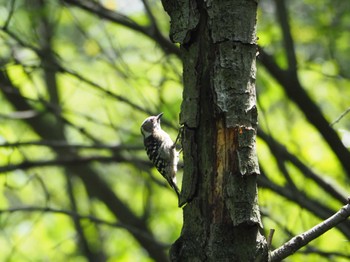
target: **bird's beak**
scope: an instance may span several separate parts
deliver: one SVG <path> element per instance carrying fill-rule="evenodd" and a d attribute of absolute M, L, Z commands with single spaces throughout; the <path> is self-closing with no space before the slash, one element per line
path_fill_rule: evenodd
<path fill-rule="evenodd" d="M 163 114 L 164 113 L 161 113 L 156 116 L 156 117 L 158 121 L 159 121 Z"/>

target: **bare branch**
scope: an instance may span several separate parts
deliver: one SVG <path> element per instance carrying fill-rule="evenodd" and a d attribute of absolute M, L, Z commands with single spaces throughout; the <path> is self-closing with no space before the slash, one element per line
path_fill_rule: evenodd
<path fill-rule="evenodd" d="M 330 259 L 334 259 L 335 256 L 345 258 L 350 258 L 350 256 L 342 253 L 340 252 L 327 252 L 323 251 L 317 247 L 312 245 L 310 242 L 308 245 L 304 246 L 304 250 L 299 250 L 298 253 L 307 254 L 316 254 L 323 257 Z M 281 233 L 282 233 L 288 238 L 292 238 L 297 234 L 295 234 L 286 227 L 281 220 L 282 219 L 277 219 L 269 214 L 268 214 L 264 212 L 261 213 L 265 216 L 269 218 L 268 219 L 274 221 L 272 222 L 278 226 L 278 231 L 281 238 Z M 268 239 L 269 240 L 270 239 L 271 231 L 275 231 L 274 229 L 270 229 L 270 233 Z M 271 248 L 274 245 L 270 245 Z"/>
<path fill-rule="evenodd" d="M 328 122 L 315 102 L 311 98 L 302 86 L 295 74 L 289 74 L 289 72 L 284 70 L 279 67 L 272 56 L 268 54 L 261 48 L 259 48 L 259 60 L 265 67 L 268 71 L 283 87 L 286 93 L 292 101 L 294 101 L 312 125 L 318 130 L 335 154 L 341 163 L 348 176 L 350 176 L 350 152 L 343 144 L 335 130 L 331 128 Z"/>
<path fill-rule="evenodd" d="M 89 157 L 82 157 L 76 158 L 70 157 L 65 159 L 63 158 L 51 160 L 26 161 L 17 164 L 8 164 L 0 167 L 0 173 L 8 172 L 13 171 L 19 169 L 24 170 L 37 167 L 50 166 L 64 166 L 81 165 L 93 162 L 115 163 L 120 162 L 131 162 L 136 165 L 140 167 L 144 167 L 151 168 L 149 161 L 145 161 L 140 159 L 133 158 L 129 159 L 123 157 L 111 156 L 113 157 L 99 156 L 91 156 Z"/>
<path fill-rule="evenodd" d="M 334 126 L 335 124 L 339 123 L 340 120 L 347 115 L 350 111 L 350 107 L 344 111 L 339 117 L 330 124 L 330 126 Z"/>
<path fill-rule="evenodd" d="M 267 144 L 271 151 L 274 156 L 278 156 L 278 159 L 291 162 L 296 168 L 298 168 L 303 175 L 311 179 L 321 188 L 326 192 L 339 201 L 339 202 L 344 203 L 347 201 L 347 197 L 344 191 L 333 185 L 326 179 L 322 176 L 316 173 L 299 159 L 298 157 L 291 153 L 281 144 L 271 136 L 265 133 L 263 130 L 259 129 L 258 133 L 258 137 L 262 139 Z"/>
<path fill-rule="evenodd" d="M 23 207 L 17 207 L 5 209 L 0 209 L 0 214 L 20 212 L 33 212 L 52 213 L 66 215 L 81 220 L 87 220 L 92 222 L 98 224 L 115 228 L 124 228 L 146 238 L 150 241 L 155 242 L 154 238 L 146 233 L 141 231 L 137 228 L 130 225 L 124 224 L 119 222 L 107 221 L 91 215 L 83 215 L 76 212 L 70 210 L 58 209 L 49 207 L 29 206 Z M 160 244 L 159 241 L 155 243 Z M 163 245 L 165 248 L 166 246 L 164 243 Z"/>
<path fill-rule="evenodd" d="M 278 18 L 280 22 L 281 28 L 282 31 L 284 44 L 287 55 L 288 67 L 288 71 L 291 72 L 296 75 L 297 69 L 297 61 L 295 53 L 294 42 L 291 34 L 291 30 L 288 19 L 288 14 L 285 2 L 284 0 L 275 0 L 276 9 Z"/>
<path fill-rule="evenodd" d="M 1 114 L 0 112 L 0 118 L 7 119 L 16 120 L 20 119 L 21 120 L 25 120 L 25 119 L 37 117 L 39 114 L 39 112 L 34 110 L 28 110 L 26 111 L 20 111 L 12 112 L 8 114 Z"/>
<path fill-rule="evenodd" d="M 8 16 L 4 25 L 3 24 L 3 28 L 7 28 L 8 27 L 14 13 L 15 9 L 15 4 L 16 0 L 11 0 L 10 3 L 10 7 Z"/>
<path fill-rule="evenodd" d="M 89 195 L 98 199 L 105 204 L 114 216 L 122 222 L 137 228 L 151 236 L 152 236 L 152 233 L 145 221 L 139 218 L 115 193 L 110 187 L 110 185 L 89 165 L 82 165 L 78 168 L 68 164 L 67 169 L 81 179 Z M 24 110 L 32 110 L 32 106 L 20 95 L 15 95 L 20 92 L 7 76 L 6 71 L 0 71 L 0 90 L 15 109 L 19 111 Z M 61 134 L 57 133 L 55 127 L 50 124 L 52 123 L 43 118 L 37 118 L 33 119 L 27 119 L 26 122 L 35 132 L 45 140 L 64 140 Z M 149 253 L 152 258 L 157 261 L 167 261 L 166 254 L 159 244 L 148 240 L 149 239 L 130 230 L 130 232 L 144 249 Z M 78 157 L 75 151 L 66 150 L 64 154 L 68 157 L 73 159 Z M 62 153 L 60 149 L 55 149 L 55 151 L 59 156 Z M 114 159 L 118 159 L 120 157 L 115 155 Z M 131 161 L 129 158 L 127 162 Z"/>
<path fill-rule="evenodd" d="M 90 145 L 76 144 L 72 144 L 68 143 L 65 141 L 43 140 L 37 140 L 39 141 L 34 141 L 14 142 L 12 143 L 8 142 L 0 144 L 0 148 L 12 147 L 35 146 L 41 146 L 57 148 L 63 148 L 86 149 L 95 149 L 119 151 L 122 150 L 131 151 L 135 151 L 142 150 L 145 148 L 141 145 L 134 145 L 118 144 L 112 145 L 114 144 L 96 144 Z"/>
<path fill-rule="evenodd" d="M 279 248 L 275 250 L 271 253 L 271 260 L 272 262 L 276 261 L 280 261 L 296 252 L 298 250 L 323 234 L 337 225 L 342 222 L 350 216 L 350 207 L 349 203 L 342 207 L 339 211 L 329 218 L 316 226 L 305 232 L 297 236 L 296 236 Z"/>
<path fill-rule="evenodd" d="M 77 237 L 81 251 L 87 259 L 89 261 L 95 261 L 97 258 L 97 253 L 95 253 L 95 248 L 92 249 L 90 245 L 89 239 L 86 235 L 86 232 L 84 231 L 81 219 L 77 216 L 72 216 L 70 217 L 77 233 Z M 66 170 L 64 171 L 66 182 L 67 194 L 69 198 L 70 206 L 72 210 L 74 213 L 78 213 L 78 209 L 77 200 L 74 193 L 72 180 L 73 178 L 74 177 L 70 176 L 69 172 L 70 171 Z"/>
<path fill-rule="evenodd" d="M 157 22 L 154 15 L 153 14 L 150 6 L 148 0 L 142 0 L 142 2 L 145 8 L 147 14 L 151 22 L 151 24 L 154 29 L 159 31 L 157 26 Z"/>
<path fill-rule="evenodd" d="M 137 110 L 145 113 L 152 116 L 152 112 L 149 111 L 134 103 L 125 97 L 121 95 L 116 94 L 104 88 L 99 84 L 74 71 L 67 68 L 58 63 L 57 59 L 56 61 L 51 62 L 55 64 L 50 65 L 55 68 L 61 73 L 65 73 L 72 76 L 88 85 L 89 86 L 94 88 L 109 96 L 110 97 L 117 99 L 117 100 L 126 104 Z M 7 29 L 3 29 L 3 31 L 9 35 L 9 36 L 15 40 L 22 46 L 30 49 L 35 52 L 38 56 L 42 56 L 43 55 L 41 51 L 37 48 L 29 44 L 24 41 L 18 36 L 12 32 Z"/>
<path fill-rule="evenodd" d="M 75 0 L 64 0 L 65 3 L 79 7 L 87 11 L 92 14 L 96 15 L 102 18 L 127 27 L 134 30 L 142 33 L 145 34 L 147 33 L 147 28 L 140 25 L 130 18 L 129 17 L 115 11 L 106 8 L 99 3 L 95 1 Z"/>
<path fill-rule="evenodd" d="M 162 49 L 166 53 L 173 54 L 180 58 L 180 54 L 179 49 L 159 32 L 159 30 L 154 30 L 153 25 L 149 27 L 142 26 L 138 24 L 134 21 L 128 17 L 121 14 L 117 12 L 109 10 L 98 3 L 93 1 L 79 0 L 64 0 L 65 3 L 73 5 L 81 8 L 85 10 L 94 15 L 96 15 L 102 18 L 110 21 L 127 27 L 137 32 L 141 33 L 155 41 Z"/>
<path fill-rule="evenodd" d="M 74 71 L 64 67 L 59 63 L 58 58 L 52 66 L 56 68 L 61 73 L 65 73 L 83 82 L 89 86 L 101 92 L 106 95 L 126 104 L 131 107 L 135 109 L 148 115 L 154 115 L 155 113 L 148 110 L 131 101 L 127 98 L 105 89 L 104 87 L 97 83 Z M 7 29 L 3 31 L 8 34 L 12 38 L 18 42 L 22 46 L 28 48 L 35 52 L 38 56 L 42 55 L 41 51 L 34 46 L 29 44 L 24 41 L 18 36 L 12 32 Z M 4 92 L 9 92 L 13 95 L 19 95 L 18 91 L 11 88 L 4 87 L 0 87 L 2 88 Z M 83 128 L 77 129 L 91 139 L 94 140 L 91 135 L 87 134 Z M 164 120 L 163 123 L 165 125 L 174 128 L 174 126 L 168 121 Z M 47 101 L 45 104 L 48 108 L 53 109 L 53 112 L 55 112 L 55 108 L 51 108 L 53 107 Z M 66 119 L 60 118 L 67 124 L 73 125 Z M 44 100 L 40 102 L 45 102 Z"/>
<path fill-rule="evenodd" d="M 271 190 L 281 196 L 295 203 L 301 207 L 307 210 L 313 214 L 321 219 L 326 219 L 336 212 L 317 199 L 312 198 L 303 191 L 296 188 L 292 188 L 287 185 L 285 186 L 281 186 L 274 183 L 266 176 L 263 168 L 261 166 L 261 174 L 258 178 L 258 185 L 263 188 L 267 188 Z M 341 233 L 348 238 L 350 238 L 350 224 L 346 223 L 342 223 L 337 226 Z"/>

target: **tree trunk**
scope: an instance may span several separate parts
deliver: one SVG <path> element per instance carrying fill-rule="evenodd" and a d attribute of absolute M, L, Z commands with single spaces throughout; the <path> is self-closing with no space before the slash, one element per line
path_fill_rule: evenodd
<path fill-rule="evenodd" d="M 184 69 L 184 89 L 180 123 L 184 124 L 183 138 L 184 172 L 181 202 L 187 204 L 184 208 L 184 223 L 181 235 L 171 248 L 171 261 L 268 261 L 268 253 L 266 239 L 259 233 L 262 226 L 258 207 L 256 179 L 259 172 L 256 149 L 257 111 L 255 104 L 256 48 L 256 15 L 257 1 L 229 0 L 223 1 L 163 0 L 163 5 L 171 18 L 171 37 L 174 42 L 180 43 Z"/>

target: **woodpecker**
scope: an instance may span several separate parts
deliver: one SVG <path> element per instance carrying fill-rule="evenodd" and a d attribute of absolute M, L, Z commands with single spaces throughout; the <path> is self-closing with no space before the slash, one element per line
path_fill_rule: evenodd
<path fill-rule="evenodd" d="M 178 197 L 180 196 L 179 190 L 176 184 L 176 178 L 177 166 L 179 159 L 179 153 L 176 151 L 175 144 L 167 133 L 161 128 L 160 121 L 163 113 L 158 114 L 160 115 L 154 116 L 150 116 L 144 120 L 141 126 L 141 132 L 143 136 L 144 140 L 144 144 L 146 152 L 149 158 L 153 164 L 164 178 L 166 179 L 169 184 L 175 191 Z"/>

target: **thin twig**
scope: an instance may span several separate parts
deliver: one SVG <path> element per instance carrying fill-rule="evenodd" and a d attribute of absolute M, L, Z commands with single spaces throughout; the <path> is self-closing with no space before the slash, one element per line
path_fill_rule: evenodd
<path fill-rule="evenodd" d="M 344 116 L 350 112 L 350 107 L 344 111 L 339 117 L 330 124 L 331 127 L 338 123 Z"/>

